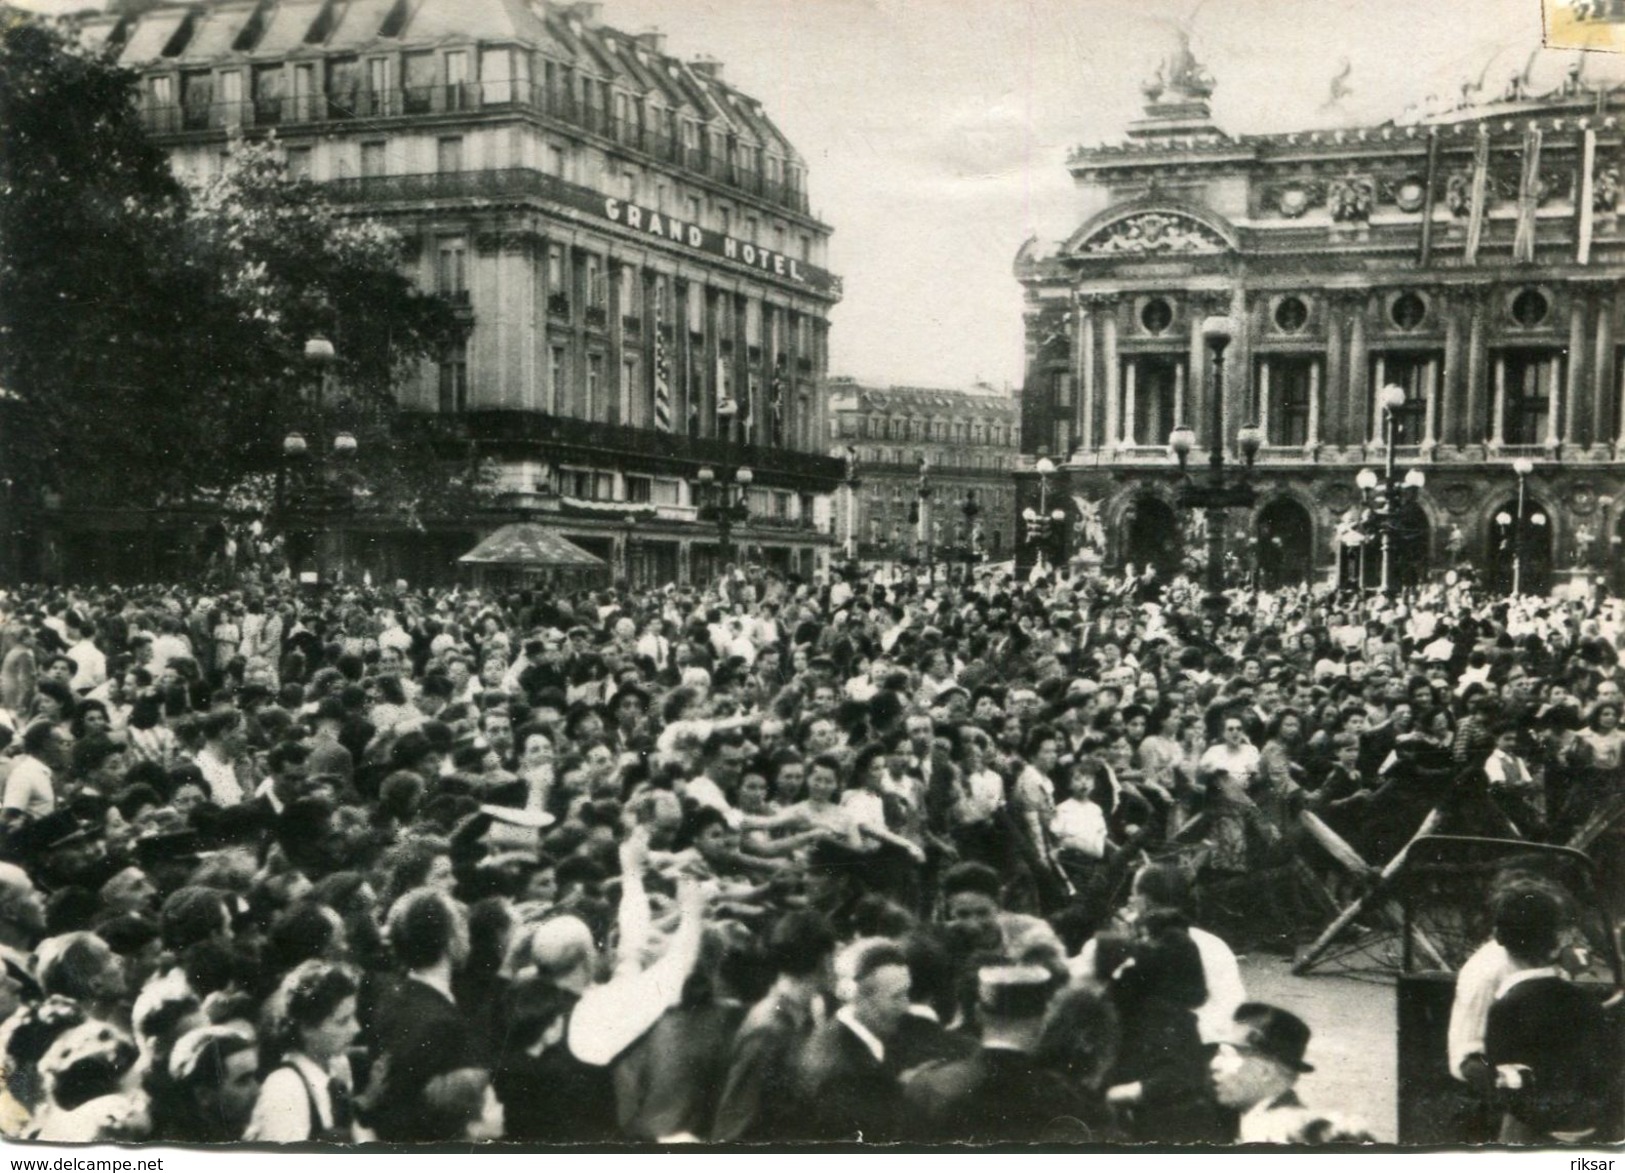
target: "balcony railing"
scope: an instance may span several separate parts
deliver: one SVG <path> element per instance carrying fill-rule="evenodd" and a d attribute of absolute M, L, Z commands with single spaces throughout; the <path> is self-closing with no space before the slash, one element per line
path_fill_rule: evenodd
<path fill-rule="evenodd" d="M 146 106 L 140 111 L 145 129 L 158 133 L 214 130 L 229 127 L 265 127 L 495 110 L 521 109 L 566 122 L 664 162 L 673 163 L 797 213 L 808 213 L 807 195 L 794 184 L 765 178 L 758 170 L 739 167 L 699 146 L 685 147 L 669 133 L 654 130 L 630 118 L 617 118 L 601 106 L 582 104 L 571 94 L 516 80 L 401 87 L 378 91 L 365 88 L 289 96 L 262 94 L 244 102 L 192 102 L 182 106 Z"/>
<path fill-rule="evenodd" d="M 405 417 L 408 426 L 424 429 L 430 436 L 454 444 L 462 455 L 469 440 L 495 444 L 534 443 L 559 451 L 569 450 L 597 460 L 611 460 L 688 476 L 703 466 L 717 468 L 750 467 L 756 474 L 758 486 L 832 492 L 844 473 L 844 463 L 833 457 L 775 447 L 736 444 L 728 441 L 524 411 L 497 409 L 478 409 L 450 415 L 411 413 Z"/>

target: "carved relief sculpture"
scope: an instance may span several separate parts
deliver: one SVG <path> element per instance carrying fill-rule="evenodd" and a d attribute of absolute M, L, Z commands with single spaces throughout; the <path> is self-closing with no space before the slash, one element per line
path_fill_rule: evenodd
<path fill-rule="evenodd" d="M 1116 221 L 1085 241 L 1079 251 L 1087 253 L 1127 253 L 1150 254 L 1206 253 L 1223 251 L 1227 244 L 1217 233 L 1193 218 L 1175 213 L 1145 212 Z"/>
<path fill-rule="evenodd" d="M 1375 182 L 1369 176 L 1348 176 L 1332 181 L 1328 186 L 1327 201 L 1333 219 L 1340 222 L 1362 222 L 1368 220 L 1375 204 L 1376 192 Z"/>

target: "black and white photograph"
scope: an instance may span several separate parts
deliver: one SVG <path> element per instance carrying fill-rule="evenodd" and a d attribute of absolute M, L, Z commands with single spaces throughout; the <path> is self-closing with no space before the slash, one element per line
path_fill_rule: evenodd
<path fill-rule="evenodd" d="M 0 1134 L 11 1168 L 182 1173 L 194 1162 L 633 1153 L 1047 1153 L 1109 1158 L 1534 1150 L 1547 1170 L 1607 1168 L 1625 1127 L 1625 0 L 0 0 Z"/>

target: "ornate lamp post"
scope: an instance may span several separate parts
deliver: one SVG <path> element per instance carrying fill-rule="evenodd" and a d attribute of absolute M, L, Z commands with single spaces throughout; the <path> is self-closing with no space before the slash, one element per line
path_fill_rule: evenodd
<path fill-rule="evenodd" d="M 1533 471 L 1533 463 L 1529 458 L 1520 457 L 1513 462 L 1513 470 L 1517 477 L 1517 496 L 1516 515 L 1512 524 L 1512 539 L 1513 569 L 1512 592 L 1515 597 L 1521 593 L 1522 550 L 1523 540 L 1523 519 L 1526 507 L 1526 480 Z M 1544 525 L 1544 517 L 1540 517 L 1539 523 Z"/>
<path fill-rule="evenodd" d="M 707 466 L 699 469 L 696 475 L 703 494 L 711 498 L 701 505 L 697 515 L 700 520 L 714 522 L 718 527 L 720 555 L 725 569 L 732 559 L 731 533 L 734 525 L 743 523 L 750 517 L 745 495 L 754 478 L 752 470 L 747 467 L 741 467 L 734 471 L 730 480 L 727 476 L 719 477 L 716 471 Z"/>
<path fill-rule="evenodd" d="M 1207 605 L 1216 610 L 1224 609 L 1224 523 L 1227 509 L 1252 507 L 1256 497 L 1250 483 L 1250 472 L 1262 443 L 1262 431 L 1256 423 L 1244 424 L 1236 434 L 1237 446 L 1245 462 L 1245 471 L 1233 481 L 1227 473 L 1224 455 L 1224 354 L 1234 335 L 1235 325 L 1228 317 L 1208 317 L 1202 325 L 1202 336 L 1212 353 L 1213 378 L 1210 398 L 1208 478 L 1199 484 L 1187 473 L 1187 463 L 1196 441 L 1195 431 L 1185 422 L 1178 423 L 1169 435 L 1169 449 L 1178 461 L 1182 482 L 1178 498 L 1180 507 L 1207 511 L 1206 585 L 1208 592 Z"/>
<path fill-rule="evenodd" d="M 972 577 L 971 567 L 980 557 L 977 541 L 976 519 L 980 511 L 974 490 L 967 490 L 965 499 L 960 508 L 964 517 L 964 540 L 963 544 L 965 565 L 963 581 L 969 583 Z"/>
<path fill-rule="evenodd" d="M 337 358 L 333 343 L 319 335 L 306 340 L 302 356 L 314 372 L 310 417 L 317 438 L 314 449 L 303 431 L 294 430 L 287 433 L 282 440 L 282 457 L 277 471 L 275 508 L 286 551 L 287 541 L 287 484 L 291 471 L 311 458 L 318 462 L 316 467 L 305 471 L 300 478 L 306 482 L 305 502 L 310 503 L 309 484 L 319 481 L 325 489 L 336 490 L 342 486 L 328 484 L 328 470 L 320 463 L 328 452 L 336 460 L 349 460 L 357 455 L 359 445 L 355 435 L 345 430 L 333 435 L 330 447 L 325 442 L 326 432 L 325 395 L 328 370 Z M 315 505 L 324 518 L 337 492 L 324 492 Z"/>
<path fill-rule="evenodd" d="M 843 491 L 845 502 L 845 517 L 844 552 L 846 561 L 855 566 L 857 561 L 855 533 L 856 529 L 856 493 L 861 484 L 857 474 L 857 450 L 849 445 L 845 451 L 844 466 Z"/>

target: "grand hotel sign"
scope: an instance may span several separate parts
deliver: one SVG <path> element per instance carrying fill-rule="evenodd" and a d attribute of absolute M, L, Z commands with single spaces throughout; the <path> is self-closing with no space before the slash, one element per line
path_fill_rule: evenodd
<path fill-rule="evenodd" d="M 796 257 L 702 227 L 643 206 L 548 176 L 547 194 L 567 206 L 652 239 L 679 246 L 751 268 L 762 275 L 832 297 L 842 296 L 841 278 Z"/>

